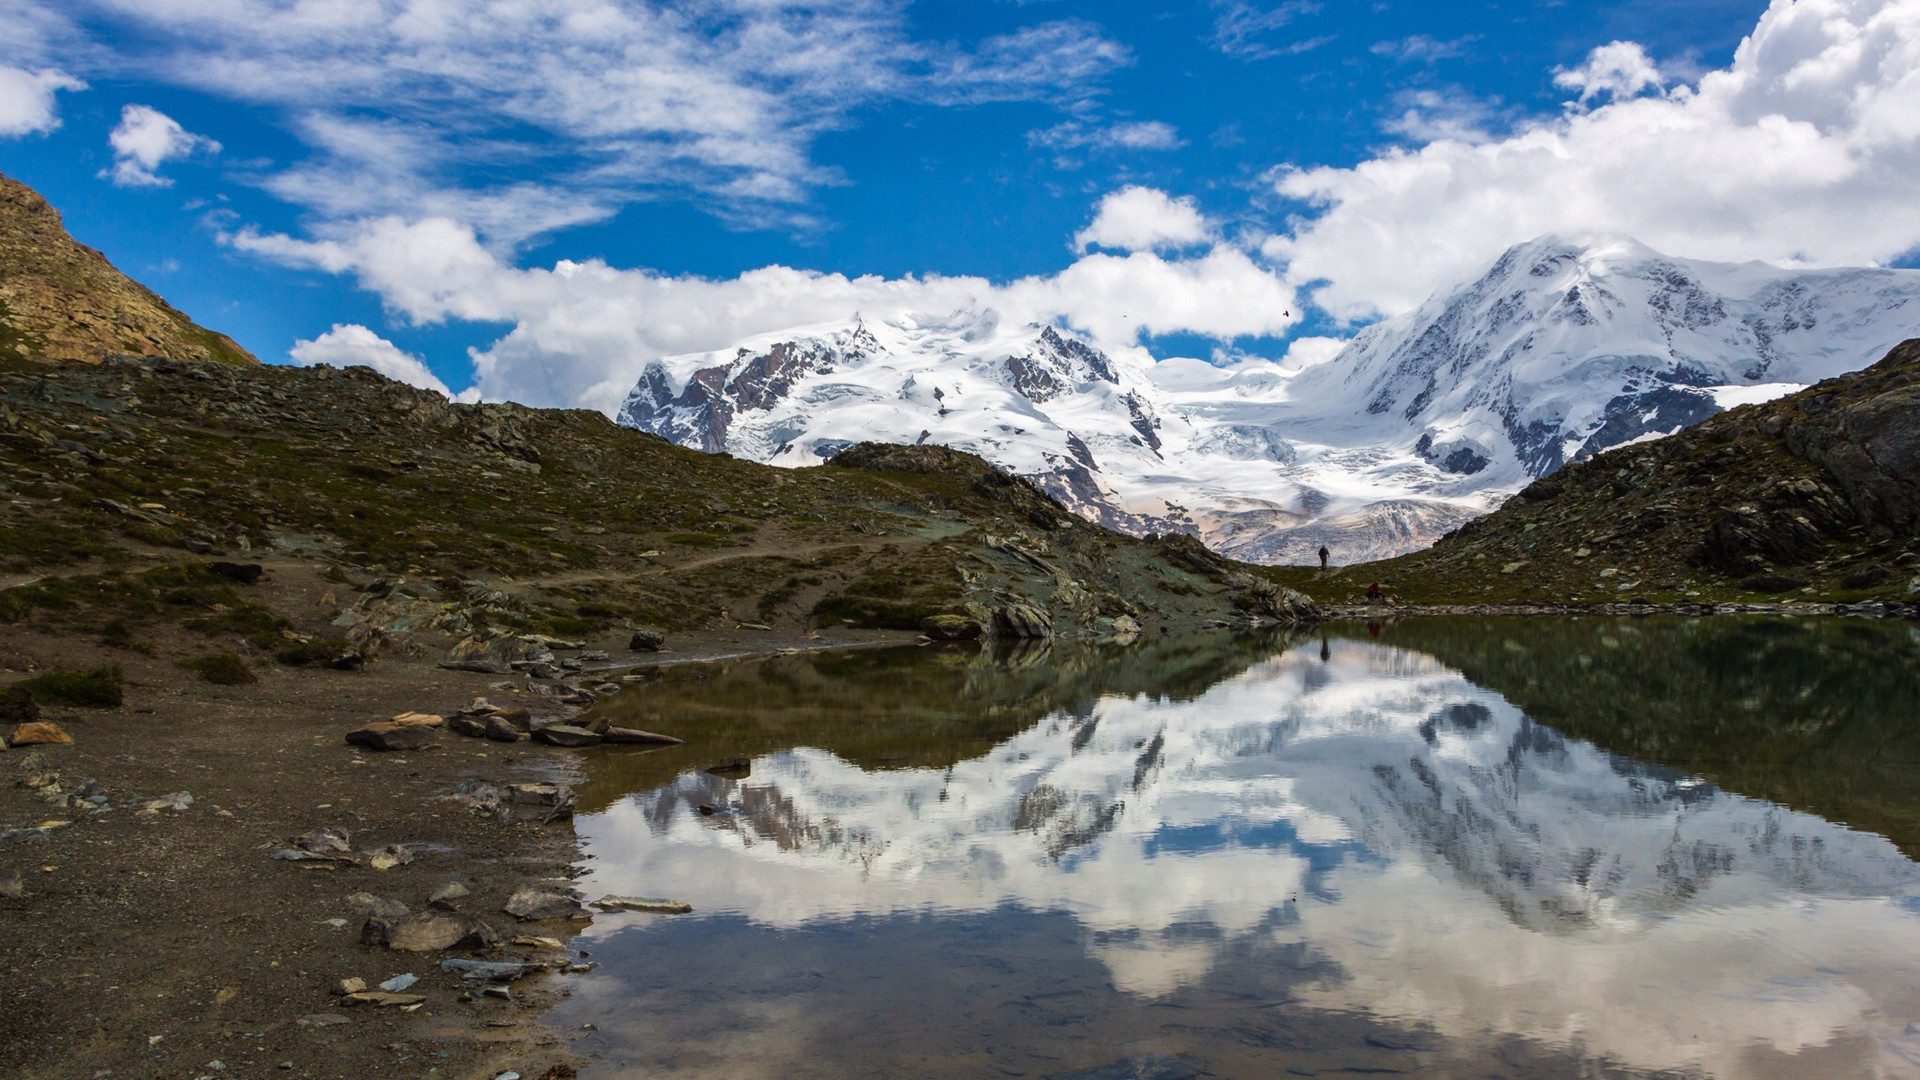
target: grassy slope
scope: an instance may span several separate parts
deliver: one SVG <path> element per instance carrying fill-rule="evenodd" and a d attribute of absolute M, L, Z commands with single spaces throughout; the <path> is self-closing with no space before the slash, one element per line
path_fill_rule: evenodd
<path fill-rule="evenodd" d="M 1920 429 L 1914 386 L 1920 379 L 1920 343 L 1907 343 L 1871 370 L 1830 381 L 1776 402 L 1733 409 L 1669 438 L 1607 452 L 1534 483 L 1493 514 L 1464 526 L 1425 551 L 1322 575 L 1316 568 L 1272 568 L 1269 576 L 1328 603 L 1358 602 L 1370 580 L 1384 582 L 1398 600 L 1426 604 L 1594 604 L 1644 598 L 1653 602 L 1814 600 L 1840 602 L 1911 600 L 1910 585 L 1920 573 L 1920 540 L 1914 525 L 1862 507 L 1876 478 L 1838 475 L 1797 450 L 1796 433 L 1834 428 L 1839 410 L 1864 404 L 1901 411 Z M 1752 521 L 1771 544 L 1712 544 L 1731 522 Z"/>
<path fill-rule="evenodd" d="M 0 569 L 17 587 L 0 592 L 0 618 L 44 620 L 93 630 L 119 617 L 136 637 L 143 619 L 225 619 L 264 641 L 274 629 L 268 615 L 238 608 L 234 589 L 194 567 L 204 558 L 310 557 L 330 567 L 347 601 L 374 578 L 407 578 L 399 592 L 460 607 L 475 625 L 585 636 L 635 624 L 689 629 L 752 622 L 783 628 L 844 624 L 911 629 L 932 613 L 982 615 L 1011 600 L 1049 610 L 1061 632 L 1107 629 L 1116 615 L 1135 615 L 1151 632 L 1238 617 L 1250 580 L 1184 542 L 1157 543 L 1121 536 L 1076 519 L 1024 481 L 1012 481 L 972 457 L 941 450 L 925 472 L 828 467 L 789 471 L 689 450 L 615 425 L 593 412 L 457 405 L 366 371 L 124 361 L 61 367 L 5 359 L 0 372 Z M 478 585 L 510 597 L 479 610 L 468 603 Z"/>

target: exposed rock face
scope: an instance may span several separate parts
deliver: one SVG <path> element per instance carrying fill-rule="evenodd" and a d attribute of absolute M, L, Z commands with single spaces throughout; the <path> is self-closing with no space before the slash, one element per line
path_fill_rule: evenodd
<path fill-rule="evenodd" d="M 100 252 L 75 242 L 63 226 L 60 215 L 36 191 L 14 180 L 0 175 L 0 351 L 48 359 L 95 362 L 117 353 L 255 365 L 257 359 L 226 336 L 207 330 L 113 267 Z"/>
<path fill-rule="evenodd" d="M 1920 531 L 1920 340 L 1905 342 L 1884 360 L 1856 377 L 1816 387 L 1802 417 L 1782 425 L 1786 443 L 1793 452 L 1824 467 L 1845 493 L 1857 517 L 1870 531 L 1886 534 Z"/>

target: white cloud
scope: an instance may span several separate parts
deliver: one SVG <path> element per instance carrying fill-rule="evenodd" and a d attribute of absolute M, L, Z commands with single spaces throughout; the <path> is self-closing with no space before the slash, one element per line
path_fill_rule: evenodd
<path fill-rule="evenodd" d="M 1212 44 L 1223 53 L 1249 60 L 1265 59 L 1308 51 L 1333 39 L 1327 36 L 1281 45 L 1270 44 L 1262 38 L 1287 26 L 1302 16 L 1318 13 L 1323 5 L 1313 0 L 1290 0 L 1268 7 L 1250 0 L 1211 0 L 1216 13 Z"/>
<path fill-rule="evenodd" d="M 1433 63 L 1440 60 L 1455 58 L 1465 54 L 1469 46 L 1480 39 L 1480 35 L 1467 35 L 1456 39 L 1442 40 L 1423 34 L 1417 34 L 1401 39 L 1376 42 L 1369 50 L 1373 54 L 1405 62 Z"/>
<path fill-rule="evenodd" d="M 148 106 L 129 103 L 123 109 L 120 121 L 108 136 L 115 160 L 111 170 L 103 170 L 101 176 L 109 176 L 117 186 L 170 186 L 172 181 L 158 175 L 156 170 L 162 163 L 187 157 L 197 152 L 218 153 L 222 147 L 216 140 L 186 131 L 175 119 Z"/>
<path fill-rule="evenodd" d="M 1603 94 L 1617 100 L 1631 97 L 1649 89 L 1658 90 L 1665 87 L 1665 78 L 1641 45 L 1632 42 L 1616 41 L 1592 50 L 1586 62 L 1577 68 L 1557 72 L 1554 85 L 1579 92 L 1579 102 L 1584 105 Z"/>
<path fill-rule="evenodd" d="M 1087 149 L 1099 151 L 1159 151 L 1176 149 L 1185 145 L 1174 126 L 1160 121 L 1122 121 L 1103 126 L 1090 126 L 1076 120 L 1070 120 L 1046 129 L 1028 132 L 1028 142 L 1032 145 L 1041 146 L 1060 151 Z"/>
<path fill-rule="evenodd" d="M 865 314 L 872 319 L 989 308 L 1008 321 L 1067 324 L 1112 349 L 1134 348 L 1141 335 L 1186 331 L 1220 339 L 1283 333 L 1293 324 L 1294 292 L 1268 267 L 1224 244 L 1198 257 L 1172 260 L 1150 252 L 1086 255 L 1055 275 L 997 283 L 975 277 L 852 277 L 772 266 L 719 280 L 616 268 L 599 261 L 562 261 L 548 268 L 516 268 L 485 246 L 471 227 L 441 218 L 415 222 L 388 217 L 339 228 L 321 241 L 244 232 L 227 237 L 237 248 L 276 260 L 349 275 L 382 298 L 398 316 L 423 324 L 449 319 L 513 323 L 512 331 L 474 355 L 476 385 L 485 398 L 613 411 L 646 363 L 661 356 L 720 349 L 754 335 Z M 371 344 L 355 333 L 347 341 Z"/>
<path fill-rule="evenodd" d="M 1186 197 L 1176 199 L 1157 189 L 1133 185 L 1108 194 L 1100 201 L 1093 221 L 1073 237 L 1075 250 L 1084 251 L 1095 245 L 1132 252 L 1192 246 L 1208 240 L 1213 231 L 1192 198 Z"/>
<path fill-rule="evenodd" d="M 429 370 L 422 359 L 401 349 L 363 325 L 336 323 L 326 332 L 311 340 L 298 340 L 289 351 L 290 359 L 299 366 L 329 365 L 340 368 L 364 366 L 403 383 L 451 396 L 447 386 Z"/>
<path fill-rule="evenodd" d="M 52 131 L 60 126 L 55 93 L 61 90 L 76 91 L 86 89 L 85 83 L 57 69 L 48 68 L 32 71 L 0 64 L 0 137 L 15 137 Z"/>
<path fill-rule="evenodd" d="M 811 158 L 814 141 L 878 100 L 908 100 L 955 105 L 1024 99 L 1082 111 L 1101 93 L 1101 80 L 1131 55 L 1091 23 L 1069 19 L 1035 24 L 967 46 L 912 38 L 901 0 L 849 0 L 823 5 L 777 0 L 471 2 L 406 0 L 288 3 L 283 0 L 0 0 L 0 15 L 14 7 L 50 23 L 68 9 L 113 32 L 93 48 L 96 68 L 191 88 L 232 101 L 279 110 L 313 154 L 262 178 L 270 191 L 328 218 L 450 215 L 475 224 L 490 242 L 508 247 L 554 229 L 600 219 L 637 200 L 690 196 L 724 219 L 805 226 L 804 204 L 814 188 L 840 179 Z M 537 182 L 499 182 L 501 174 L 538 177 Z"/>
<path fill-rule="evenodd" d="M 1886 261 L 1920 245 L 1920 201 L 1912 196 L 1920 165 L 1920 0 L 1776 0 L 1726 68 L 1662 95 L 1632 96 L 1659 76 L 1637 51 L 1606 45 L 1574 77 L 1589 102 L 1603 92 L 1610 100 L 1495 138 L 1460 135 L 1410 150 L 1392 150 L 1350 168 L 1288 168 L 1275 175 L 1277 191 L 1306 205 L 1291 234 L 1269 239 L 1264 253 L 1287 264 L 1291 282 L 1324 282 L 1315 299 L 1336 316 L 1358 318 L 1407 310 L 1435 291 L 1480 273 L 1506 246 L 1544 234 L 1628 233 L 1658 249 L 1689 257 L 1841 265 Z"/>

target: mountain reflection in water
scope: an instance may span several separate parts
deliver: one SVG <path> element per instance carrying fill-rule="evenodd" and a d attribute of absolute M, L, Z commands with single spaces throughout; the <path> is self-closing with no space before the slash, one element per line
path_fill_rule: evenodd
<path fill-rule="evenodd" d="M 1886 838 L 1715 786 L 1698 773 L 1765 779 L 1790 765 L 1829 773 L 1770 785 L 1911 823 L 1916 642 L 1904 626 L 1727 622 L 1447 620 L 1299 640 L 1187 639 L 1121 649 L 1066 645 L 1010 656 L 912 649 L 665 670 L 609 707 L 629 722 L 688 736 L 686 749 L 597 760 L 579 826 L 591 855 L 586 892 L 673 896 L 693 902 L 694 917 L 603 916 L 581 941 L 606 967 L 579 981 L 561 1018 L 602 1028 L 583 1048 L 602 1056 L 596 1076 L 1120 1076 L 1148 1072 L 1246 1077 L 1363 1069 L 1458 1075 L 1920 1076 L 1920 869 Z M 733 753 L 753 756 L 749 777 L 725 779 L 697 767 Z M 1565 731 L 1621 740 L 1603 749 Z"/>

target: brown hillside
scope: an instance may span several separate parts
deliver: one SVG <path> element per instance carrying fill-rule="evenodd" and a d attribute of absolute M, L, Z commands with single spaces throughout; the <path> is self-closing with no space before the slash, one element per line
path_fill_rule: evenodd
<path fill-rule="evenodd" d="M 118 270 L 98 251 L 77 242 L 67 233 L 59 214 L 33 188 L 0 175 L 0 354 L 66 361 L 97 362 L 110 355 L 125 354 L 255 365 L 259 361 L 227 336 L 205 329 Z"/>

